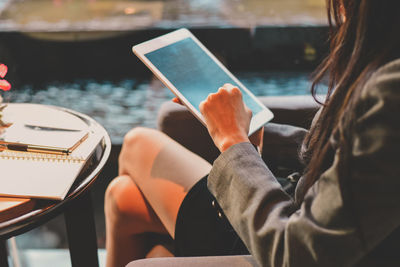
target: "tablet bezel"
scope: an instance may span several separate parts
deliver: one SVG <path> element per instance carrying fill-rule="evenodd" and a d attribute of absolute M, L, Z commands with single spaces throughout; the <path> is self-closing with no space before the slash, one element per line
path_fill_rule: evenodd
<path fill-rule="evenodd" d="M 187 99 L 152 63 L 146 56 L 146 54 L 180 41 L 187 38 L 191 38 L 227 75 L 232 79 L 241 90 L 246 92 L 254 101 L 262 107 L 262 110 L 253 116 L 250 124 L 249 135 L 250 135 L 263 126 L 273 118 L 273 113 L 262 104 L 234 75 L 210 52 L 188 29 L 183 28 L 139 44 L 132 47 L 132 50 L 137 57 L 150 69 L 157 78 L 161 80 L 166 87 L 169 88 L 194 115 L 202 124 L 206 126 L 205 120 L 200 112 Z M 216 88 L 217 93 L 218 88 Z"/>

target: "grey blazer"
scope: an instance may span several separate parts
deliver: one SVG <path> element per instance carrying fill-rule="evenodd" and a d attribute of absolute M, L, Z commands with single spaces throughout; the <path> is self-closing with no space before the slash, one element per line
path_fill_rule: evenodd
<path fill-rule="evenodd" d="M 214 163 L 208 179 L 208 187 L 215 196 L 227 217 L 258 263 L 262 266 L 336 266 L 400 266 L 400 246 L 398 230 L 400 226 L 400 158 L 398 154 L 400 150 L 400 60 L 396 60 L 384 66 L 374 73 L 363 88 L 358 107 L 355 125 L 350 130 L 352 134 L 351 151 L 348 158 L 351 168 L 350 175 L 344 179 L 338 179 L 342 158 L 337 154 L 341 147 L 337 147 L 333 164 L 308 191 L 304 192 L 301 178 L 295 196 L 306 195 L 297 202 L 284 192 L 272 173 L 250 143 L 241 143 L 233 146 L 219 156 Z"/>

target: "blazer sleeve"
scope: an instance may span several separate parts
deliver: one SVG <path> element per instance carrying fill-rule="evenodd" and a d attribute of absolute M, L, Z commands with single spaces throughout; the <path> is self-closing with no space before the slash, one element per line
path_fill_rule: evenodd
<path fill-rule="evenodd" d="M 208 179 L 208 187 L 215 196 L 228 219 L 257 261 L 262 266 L 352 266 L 365 256 L 400 225 L 400 214 L 399 209 L 400 167 L 398 154 L 400 150 L 400 62 L 386 67 L 373 76 L 364 88 L 360 103 L 363 109 L 356 121 L 352 135 L 352 142 L 348 158 L 351 168 L 348 177 L 339 177 L 344 160 L 340 155 L 340 147 L 336 152 L 332 165 L 308 191 L 300 207 L 296 206 L 293 200 L 284 192 L 272 173 L 249 143 L 241 143 L 233 146 L 226 151 L 215 161 Z"/>

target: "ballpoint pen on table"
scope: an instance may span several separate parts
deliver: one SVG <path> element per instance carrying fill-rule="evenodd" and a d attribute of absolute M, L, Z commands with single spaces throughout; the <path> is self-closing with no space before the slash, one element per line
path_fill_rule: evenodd
<path fill-rule="evenodd" d="M 71 150 L 69 149 L 53 147 L 45 146 L 32 145 L 28 144 L 10 143 L 0 143 L 0 151 L 7 150 L 17 151 L 26 152 L 43 153 L 52 154 L 63 155 L 67 155 L 71 153 Z"/>

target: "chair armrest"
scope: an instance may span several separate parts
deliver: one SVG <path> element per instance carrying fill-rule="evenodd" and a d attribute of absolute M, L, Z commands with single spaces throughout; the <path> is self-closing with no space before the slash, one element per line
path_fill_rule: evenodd
<path fill-rule="evenodd" d="M 193 267 L 254 267 L 258 266 L 254 259 L 248 255 L 243 256 L 233 256 L 193 257 L 187 257 L 165 258 L 155 258 L 139 260 L 134 261 L 128 264 L 126 267 L 154 267 L 158 266 L 167 267 L 184 267 L 188 266 Z"/>
<path fill-rule="evenodd" d="M 311 95 L 299 95 L 297 96 L 268 96 L 259 98 L 263 104 L 271 110 L 274 114 L 274 118 L 272 122 L 280 124 L 286 124 L 301 127 L 308 130 L 314 117 L 320 106 L 314 99 Z M 318 99 L 323 99 L 323 96 L 318 96 Z"/>

